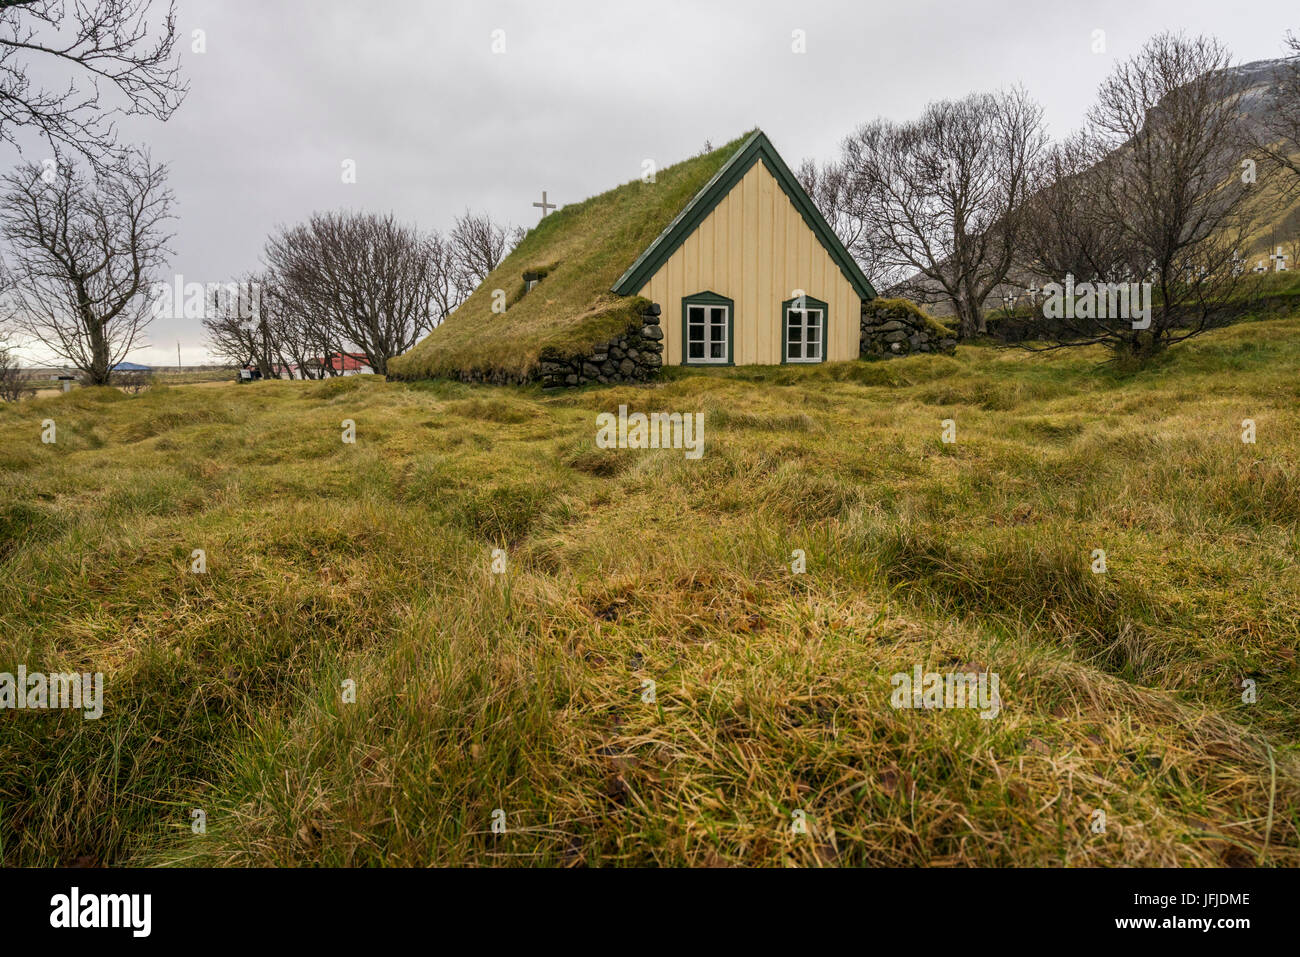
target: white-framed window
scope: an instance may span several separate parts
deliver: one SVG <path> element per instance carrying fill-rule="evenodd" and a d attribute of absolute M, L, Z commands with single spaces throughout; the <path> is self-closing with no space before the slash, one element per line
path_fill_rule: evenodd
<path fill-rule="evenodd" d="M 805 296 L 783 303 L 783 352 L 782 361 L 788 363 L 814 363 L 826 361 L 826 319 L 827 311 L 825 303 Z"/>
<path fill-rule="evenodd" d="M 732 359 L 732 337 L 734 306 L 733 301 L 712 293 L 703 293 L 683 299 L 683 364 L 729 364 Z"/>

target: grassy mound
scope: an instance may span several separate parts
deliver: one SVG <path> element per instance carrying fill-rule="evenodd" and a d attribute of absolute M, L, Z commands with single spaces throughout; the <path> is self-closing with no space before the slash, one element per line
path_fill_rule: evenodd
<path fill-rule="evenodd" d="M 389 361 L 390 377 L 406 380 L 453 376 L 460 372 L 501 373 L 513 378 L 525 377 L 545 352 L 566 357 L 580 355 L 637 325 L 644 299 L 616 296 L 609 290 L 632 262 L 667 226 L 744 142 L 743 136 L 725 146 L 658 171 L 653 183 L 634 181 L 546 216 L 471 296 L 441 325 L 405 355 Z M 525 295 L 524 273 L 542 276 L 539 285 Z M 505 294 L 506 312 L 492 312 L 495 291 Z"/>
<path fill-rule="evenodd" d="M 1300 394 L 1300 318 L 1231 327 L 1190 342 L 1135 376 L 1097 368 L 1098 353 L 1028 355 L 974 347 L 889 362 L 674 371 L 659 383 L 544 396 L 540 390 L 366 381 L 179 387 L 118 399 L 94 389 L 0 410 L 0 669 L 105 671 L 106 713 L 98 722 L 67 712 L 10 712 L 0 717 L 0 864 L 199 864 L 1300 865 L 1300 575 L 1300 436 L 1291 424 Z M 705 454 L 595 448 L 596 414 L 622 404 L 635 411 L 704 412 Z M 917 667 L 1000 675 L 1002 714 L 891 708 L 891 676 Z M 39 443 L 41 419 L 57 420 L 59 444 Z M 207 574 L 189 573 L 194 548 L 207 550 Z M 192 808 L 207 812 L 208 834 L 190 832 Z M 1240 442 L 1242 419 L 1256 420 L 1257 444 Z M 957 443 L 942 443 L 940 421 L 956 420 Z M 357 443 L 341 442 L 342 420 L 355 421 Z M 492 573 L 495 548 L 506 549 L 506 573 Z M 1096 548 L 1107 552 L 1106 574 L 1090 569 Z M 344 680 L 356 682 L 356 704 L 340 700 Z M 791 571 L 793 550 L 806 553 L 806 573 Z M 793 812 L 805 812 L 808 834 L 791 830 Z"/>

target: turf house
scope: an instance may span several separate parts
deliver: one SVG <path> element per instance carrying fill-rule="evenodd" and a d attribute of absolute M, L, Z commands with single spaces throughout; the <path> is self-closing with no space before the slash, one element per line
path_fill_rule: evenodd
<path fill-rule="evenodd" d="M 655 375 L 662 364 L 700 366 L 826 362 L 858 358 L 863 304 L 876 296 L 871 285 L 767 138 L 757 130 L 722 147 L 660 170 L 651 182 L 636 180 L 546 216 L 447 320 L 389 368 L 395 378 L 453 377 L 470 381 L 523 382 L 539 379 L 549 385 L 641 380 Z"/>

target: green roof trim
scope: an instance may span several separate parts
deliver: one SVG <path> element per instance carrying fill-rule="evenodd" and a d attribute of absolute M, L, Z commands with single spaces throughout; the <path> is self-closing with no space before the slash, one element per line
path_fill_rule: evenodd
<path fill-rule="evenodd" d="M 761 129 L 756 130 L 631 265 L 613 286 L 611 292 L 624 296 L 636 294 L 696 229 L 755 163 L 762 162 L 780 185 L 805 222 L 837 264 L 845 277 L 864 301 L 876 298 L 876 292 L 857 263 L 849 253 Z"/>

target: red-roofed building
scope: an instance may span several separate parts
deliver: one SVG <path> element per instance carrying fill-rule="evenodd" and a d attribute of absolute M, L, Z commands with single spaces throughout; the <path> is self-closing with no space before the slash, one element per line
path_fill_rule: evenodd
<path fill-rule="evenodd" d="M 342 353 L 336 352 L 330 354 L 326 359 L 314 358 L 308 361 L 313 365 L 322 365 L 333 372 L 327 374 L 347 376 L 361 374 L 375 374 L 364 353 Z"/>
<path fill-rule="evenodd" d="M 272 372 L 275 377 L 282 379 L 316 378 L 322 366 L 333 371 L 325 374 L 348 376 L 362 374 L 375 374 L 365 355 L 361 353 L 335 353 L 330 354 L 326 360 L 316 357 L 307 360 L 302 368 L 296 365 L 272 365 Z M 242 371 L 250 373 L 249 378 L 257 379 L 261 377 L 255 364 L 247 364 Z M 304 371 L 312 373 L 304 377 Z"/>

